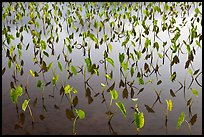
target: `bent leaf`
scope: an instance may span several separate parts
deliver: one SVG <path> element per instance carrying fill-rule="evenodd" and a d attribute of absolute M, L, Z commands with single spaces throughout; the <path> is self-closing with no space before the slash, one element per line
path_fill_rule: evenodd
<path fill-rule="evenodd" d="M 124 117 L 126 117 L 126 110 L 124 104 L 122 102 L 118 101 L 117 103 L 116 101 L 116 104 L 121 111 Z"/>
<path fill-rule="evenodd" d="M 110 58 L 106 58 L 106 59 L 114 68 L 114 61 Z"/>
<path fill-rule="evenodd" d="M 98 44 L 98 39 L 91 33 L 89 33 L 89 37 L 96 43 Z"/>

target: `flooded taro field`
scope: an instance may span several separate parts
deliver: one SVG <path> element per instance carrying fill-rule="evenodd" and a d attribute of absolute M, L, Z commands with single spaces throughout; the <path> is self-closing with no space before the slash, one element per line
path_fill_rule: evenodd
<path fill-rule="evenodd" d="M 2 2 L 2 135 L 9 135 L 14 134 L 23 135 L 27 134 L 38 135 L 99 135 L 103 134 L 108 135 L 116 134 L 121 135 L 202 135 L 202 2 L 196 2 L 73 2 Z"/>

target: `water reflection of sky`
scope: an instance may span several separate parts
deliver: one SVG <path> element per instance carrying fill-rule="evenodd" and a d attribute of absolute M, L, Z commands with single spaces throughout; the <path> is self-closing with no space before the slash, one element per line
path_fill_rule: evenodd
<path fill-rule="evenodd" d="M 84 87 L 83 77 L 80 73 L 68 80 L 66 71 L 61 72 L 58 68 L 57 63 L 57 57 L 60 53 L 61 56 L 59 60 L 64 67 L 64 59 L 61 52 L 63 47 L 63 40 L 68 36 L 66 28 L 66 23 L 64 23 L 62 33 L 61 31 L 59 43 L 55 43 L 55 56 L 45 57 L 46 63 L 54 62 L 53 67 L 59 75 L 59 83 L 55 92 L 55 98 L 49 98 L 49 94 L 53 92 L 53 87 L 49 86 L 45 88 L 46 97 L 45 98 L 45 106 L 47 106 L 48 112 L 43 112 L 41 105 L 41 90 L 35 87 L 38 79 L 43 80 L 42 76 L 36 78 L 32 78 L 29 73 L 30 69 L 35 70 L 39 70 L 39 67 L 33 64 L 32 60 L 33 56 L 33 52 L 31 34 L 23 32 L 25 46 L 30 43 L 29 50 L 25 51 L 23 47 L 23 57 L 25 64 L 23 68 L 25 72 L 23 76 L 17 76 L 21 83 L 25 83 L 28 76 L 29 76 L 29 92 L 33 99 L 37 97 L 38 99 L 38 104 L 37 108 L 32 107 L 33 109 L 34 116 L 37 120 L 35 128 L 32 129 L 31 124 L 31 120 L 28 113 L 26 111 L 26 121 L 24 125 L 25 129 L 19 130 L 13 130 L 13 124 L 9 123 L 17 123 L 16 113 L 13 113 L 16 107 L 11 102 L 9 96 L 11 76 L 13 71 L 8 68 L 2 78 L 2 91 L 3 99 L 2 103 L 3 107 L 2 110 L 3 114 L 2 118 L 3 130 L 4 134 L 11 134 L 7 132 L 12 130 L 12 134 L 24 134 L 28 132 L 32 134 L 71 134 L 71 126 L 72 122 L 68 120 L 65 115 L 65 109 L 69 107 L 68 101 L 64 98 L 60 106 L 60 110 L 53 109 L 54 104 L 59 104 L 61 98 L 58 93 L 60 86 L 65 81 L 77 89 L 79 93 L 78 95 L 79 101 L 77 107 L 86 111 L 86 120 L 79 120 L 77 126 L 78 130 L 78 134 L 109 134 L 108 128 L 105 104 L 101 104 L 102 99 L 101 96 L 95 97 L 93 103 L 88 105 Z M 131 78 L 129 75 L 128 80 L 135 80 L 137 89 L 144 87 L 144 91 L 137 96 L 137 90 L 134 96 L 138 98 L 138 103 L 140 111 L 144 112 L 145 118 L 145 125 L 139 134 L 166 134 L 164 123 L 165 121 L 165 116 L 164 116 L 166 105 L 165 99 L 172 99 L 173 103 L 173 110 L 169 113 L 168 120 L 168 134 L 188 134 L 186 131 L 188 127 L 185 122 L 179 131 L 176 131 L 176 125 L 178 117 L 182 111 L 186 112 L 186 115 L 188 115 L 188 108 L 184 99 L 182 88 L 178 93 L 174 99 L 169 93 L 170 88 L 175 92 L 180 86 L 177 81 L 171 82 L 169 68 L 170 61 L 165 58 L 165 63 L 159 70 L 161 75 L 158 80 L 162 80 L 162 84 L 156 85 L 157 80 L 154 73 L 147 78 L 143 77 L 145 82 L 151 79 L 155 80 L 153 84 L 150 83 L 145 86 L 138 85 L 137 80 L 135 78 L 136 74 Z M 120 44 L 126 39 L 122 38 L 120 42 L 112 42 L 113 49 L 109 56 L 109 57 L 114 59 L 115 69 L 108 63 L 108 72 L 113 71 L 114 80 L 109 82 L 110 86 L 115 81 L 116 83 L 115 88 L 119 94 L 119 100 L 125 104 L 127 111 L 127 116 L 125 120 L 117 107 L 113 104 L 113 109 L 115 113 L 111 123 L 113 128 L 117 131 L 118 134 L 135 134 L 135 125 L 130 124 L 133 119 L 133 111 L 129 108 L 135 104 L 130 99 L 130 94 L 127 99 L 122 99 L 122 94 L 123 88 L 119 88 L 120 76 L 118 54 L 126 51 Z M 202 113 L 201 108 L 202 98 L 202 88 L 197 85 L 194 80 L 192 87 L 198 90 L 199 97 L 195 97 L 187 88 L 191 80 L 190 74 L 186 76 L 186 98 L 188 99 L 192 97 L 193 101 L 192 112 L 198 115 L 197 121 L 192 128 L 193 134 L 200 134 L 202 125 Z M 95 92 L 101 92 L 101 88 L 100 83 L 105 83 L 104 70 L 104 66 L 98 62 L 103 58 L 103 52 L 106 48 L 105 44 L 101 45 L 99 49 L 94 49 L 94 42 L 86 40 L 91 46 L 91 56 L 92 62 L 98 64 L 100 76 L 93 76 L 89 82 Z M 183 82 L 185 76 L 188 70 L 183 68 L 188 57 L 187 54 L 180 54 L 179 57 L 180 63 L 173 66 L 173 72 L 176 71 L 178 81 Z M 76 66 L 77 65 L 82 66 L 84 62 L 83 50 L 74 49 L 72 53 L 68 55 L 68 58 L 72 59 L 72 65 Z M 155 113 L 148 113 L 144 105 L 145 104 L 152 106 L 157 97 L 153 89 L 162 90 L 161 97 L 163 104 L 157 102 L 154 107 Z M 202 62 L 202 52 L 200 48 L 196 52 L 196 56 L 194 56 L 193 67 L 201 70 Z M 188 29 L 191 23 L 187 23 L 186 26 L 181 29 L 181 35 L 178 41 L 181 42 L 186 39 L 189 34 Z M 157 34 L 161 39 L 168 42 L 167 47 L 171 44 L 167 31 Z M 153 55 L 154 56 L 153 65 L 155 65 L 158 58 L 158 64 L 162 64 L 162 60 L 160 60 L 155 49 Z M 144 62 L 149 63 L 149 60 L 144 60 L 145 56 L 142 56 L 141 60 L 137 63 L 139 68 L 143 68 Z M 2 50 L 2 67 L 7 66 L 7 60 L 5 57 L 5 52 Z M 47 80 L 51 80 L 53 75 L 50 70 L 45 76 Z M 74 40 L 81 44 L 82 40 L 76 33 L 74 36 Z M 106 34 L 110 35 L 110 30 L 109 25 L 105 24 Z M 40 114 L 44 114 L 46 118 L 43 122 L 38 119 Z M 189 17 L 185 19 L 189 21 L 194 14 L 193 8 L 190 12 Z M 30 20 L 24 16 L 22 24 L 26 24 Z M 15 37 L 15 26 L 11 26 L 11 32 Z M 142 26 L 137 26 L 136 32 L 143 31 Z M 126 23 L 125 30 L 131 30 L 132 27 Z M 158 27 L 161 23 L 161 17 L 155 16 L 158 20 Z M 21 41 L 16 39 L 12 43 L 13 46 Z M 181 18 L 176 20 L 176 26 L 181 23 Z M 200 25 L 197 32 L 202 34 L 202 28 Z M 107 100 L 111 99 L 109 93 L 105 94 Z M 98 36 L 103 38 L 103 31 L 101 31 Z M 42 35 L 42 39 L 47 40 L 48 36 Z M 149 39 L 153 37 L 153 32 L 148 35 Z M 198 80 L 202 86 L 201 75 L 198 79 Z M 156 37 L 156 41 L 161 45 L 162 43 Z M 142 38 L 142 45 L 144 44 L 145 38 Z M 48 48 L 47 52 L 51 54 L 51 50 Z M 147 21 L 146 24 L 151 24 L 151 21 Z M 19 100 L 19 104 L 21 104 L 23 100 Z M 78 21 L 75 25 L 79 27 Z M 186 51 L 185 46 L 183 46 L 183 50 Z M 68 33 L 72 34 L 73 29 Z M 85 26 L 83 32 L 87 30 Z M 171 39 L 174 35 L 174 34 L 170 35 Z M 96 34 L 95 30 L 91 33 Z M 135 53 L 131 49 L 130 52 Z M 189 116 L 185 117 L 189 120 Z M 43 25 L 39 22 L 41 27 Z M 84 25 L 87 26 L 86 21 Z M 82 16 L 85 14 L 83 11 Z M 158 51 L 161 52 L 162 48 Z M 92 97 L 94 94 L 92 91 Z M 128 90 L 130 92 L 129 87 Z"/>

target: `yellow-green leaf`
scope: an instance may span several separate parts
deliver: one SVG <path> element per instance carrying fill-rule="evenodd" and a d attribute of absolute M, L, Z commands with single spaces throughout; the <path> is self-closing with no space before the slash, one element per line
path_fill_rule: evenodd
<path fill-rule="evenodd" d="M 95 42 L 98 44 L 98 39 L 91 33 L 89 33 L 89 37 Z"/>
<path fill-rule="evenodd" d="M 60 61 L 58 61 L 58 66 L 61 71 L 62 71 L 62 65 Z"/>
<path fill-rule="evenodd" d="M 27 100 L 24 100 L 23 104 L 22 105 L 22 110 L 25 111 L 27 107 L 30 100 L 31 99 Z"/>
<path fill-rule="evenodd" d="M 112 78 L 107 74 L 104 75 L 110 80 L 112 80 Z"/>
<path fill-rule="evenodd" d="M 109 57 L 105 59 L 108 61 L 114 68 L 114 61 L 110 58 Z"/>
<path fill-rule="evenodd" d="M 110 92 L 111 96 L 113 100 L 116 100 L 118 98 L 118 94 L 116 90 L 114 88 L 113 92 L 111 89 Z"/>
<path fill-rule="evenodd" d="M 33 71 L 31 70 L 30 69 L 30 73 L 34 78 L 35 76 L 35 75 Z"/>
<path fill-rule="evenodd" d="M 172 111 L 173 103 L 172 105 L 172 100 L 166 100 L 167 106 L 168 111 Z"/>
<path fill-rule="evenodd" d="M 138 129 L 142 128 L 144 125 L 144 114 L 142 112 L 136 113 L 138 112 L 134 112 L 134 120 L 135 124 Z"/>
<path fill-rule="evenodd" d="M 65 94 L 69 94 L 72 90 L 73 88 L 69 85 L 67 85 L 64 89 Z"/>
<path fill-rule="evenodd" d="M 73 66 L 71 66 L 72 73 L 75 75 L 77 74 L 77 71 L 75 67 Z"/>
<path fill-rule="evenodd" d="M 182 112 L 178 119 L 177 126 L 177 128 L 178 130 L 184 121 L 185 119 L 185 112 Z"/>
<path fill-rule="evenodd" d="M 192 92 L 196 97 L 198 97 L 198 91 L 194 88 L 193 87 Z"/>
<path fill-rule="evenodd" d="M 116 104 L 121 111 L 124 117 L 126 117 L 126 110 L 124 104 L 122 102 L 118 101 L 117 103 L 116 101 Z"/>
<path fill-rule="evenodd" d="M 85 112 L 83 110 L 79 109 L 80 110 L 76 110 L 76 112 L 80 119 L 84 119 L 85 117 Z"/>

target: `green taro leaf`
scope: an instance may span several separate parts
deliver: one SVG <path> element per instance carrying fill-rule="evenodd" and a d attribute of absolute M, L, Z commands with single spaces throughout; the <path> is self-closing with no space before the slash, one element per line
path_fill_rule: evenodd
<path fill-rule="evenodd" d="M 118 101 L 117 103 L 116 101 L 116 104 L 121 111 L 124 117 L 126 117 L 126 110 L 124 104 L 122 102 Z"/>
<path fill-rule="evenodd" d="M 125 57 L 124 53 L 120 54 L 122 53 L 119 53 L 119 60 L 122 65 L 123 62 Z"/>
<path fill-rule="evenodd" d="M 118 96 L 118 94 L 116 90 L 114 88 L 113 92 L 112 90 L 110 90 L 111 96 L 113 100 L 117 100 Z"/>
<path fill-rule="evenodd" d="M 131 74 L 131 78 L 132 77 L 134 73 L 134 69 L 135 68 L 131 67 L 131 72 L 130 70 Z"/>
<path fill-rule="evenodd" d="M 46 50 L 46 44 L 44 40 L 41 40 L 40 42 L 42 50 Z"/>
<path fill-rule="evenodd" d="M 30 69 L 30 74 L 34 77 L 35 77 L 35 73 L 31 70 Z"/>
<path fill-rule="evenodd" d="M 172 111 L 173 104 L 172 106 L 172 100 L 166 100 L 168 111 Z"/>
<path fill-rule="evenodd" d="M 184 121 L 185 119 L 185 112 L 182 112 L 178 119 L 177 126 L 177 128 L 178 130 Z"/>
<path fill-rule="evenodd" d="M 125 62 L 121 62 L 123 63 L 121 64 L 124 71 L 126 72 L 128 68 L 128 62 L 127 60 L 125 64 Z"/>
<path fill-rule="evenodd" d="M 144 114 L 142 112 L 136 113 L 138 112 L 134 112 L 134 120 L 135 124 L 138 129 L 142 128 L 144 125 Z"/>
<path fill-rule="evenodd" d="M 22 94 L 23 90 L 21 86 L 18 86 L 16 89 L 17 94 L 18 96 L 22 96 Z"/>
<path fill-rule="evenodd" d="M 196 97 L 198 97 L 198 91 L 194 88 L 193 87 L 192 92 Z"/>
<path fill-rule="evenodd" d="M 173 82 L 176 78 L 176 72 L 175 72 L 171 75 L 170 80 Z"/>
<path fill-rule="evenodd" d="M 79 109 L 80 110 L 76 110 L 77 116 L 79 116 L 80 119 L 84 119 L 85 117 L 85 112 L 83 110 Z"/>
<path fill-rule="evenodd" d="M 23 93 L 22 88 L 23 87 L 19 86 L 15 89 L 13 88 L 11 88 L 10 93 L 10 97 L 13 103 L 17 103 L 18 101 L 18 97 L 21 96 L 22 96 L 22 91 Z"/>
<path fill-rule="evenodd" d="M 9 70 L 12 66 L 12 62 L 9 58 L 8 64 Z"/>
<path fill-rule="evenodd" d="M 42 85 L 42 81 L 40 80 L 38 80 L 37 85 L 37 87 L 41 87 Z"/>
<path fill-rule="evenodd" d="M 138 77 L 139 86 L 140 84 L 143 85 L 144 85 L 144 81 L 142 77 Z"/>
<path fill-rule="evenodd" d="M 89 33 L 89 37 L 96 43 L 98 44 L 98 39 L 91 33 Z"/>
<path fill-rule="evenodd" d="M 163 58 L 163 55 L 160 53 L 158 53 L 158 56 L 161 58 Z"/>
<path fill-rule="evenodd" d="M 60 61 L 58 61 L 58 66 L 61 71 L 62 71 L 62 65 Z"/>
<path fill-rule="evenodd" d="M 105 74 L 106 77 L 110 80 L 112 80 L 111 76 L 109 74 Z"/>
<path fill-rule="evenodd" d="M 114 68 L 114 61 L 110 58 L 109 57 L 105 59 L 108 61 Z"/>
<path fill-rule="evenodd" d="M 90 58 L 86 58 L 85 61 L 86 64 L 89 72 L 91 71 L 92 62 Z"/>
<path fill-rule="evenodd" d="M 142 55 L 143 54 L 139 51 L 135 51 L 134 49 L 136 55 L 137 55 L 138 60 L 140 60 L 140 59 Z"/>
<path fill-rule="evenodd" d="M 58 75 L 54 75 L 52 79 L 52 83 L 55 87 L 58 80 Z"/>
<path fill-rule="evenodd" d="M 18 101 L 18 95 L 14 88 L 11 88 L 10 92 L 10 96 L 11 100 L 13 103 L 17 103 Z"/>
<path fill-rule="evenodd" d="M 24 100 L 23 104 L 22 105 L 22 110 L 25 111 L 27 107 L 30 100 L 31 99 L 27 100 Z"/>
<path fill-rule="evenodd" d="M 71 65 L 71 69 L 74 75 L 78 74 L 77 73 L 76 67 L 72 66 Z"/>
<path fill-rule="evenodd" d="M 52 62 L 48 65 L 47 70 L 48 71 L 52 66 L 53 62 Z"/>
<path fill-rule="evenodd" d="M 76 89 L 73 89 L 72 91 L 75 95 L 78 91 Z"/>
<path fill-rule="evenodd" d="M 158 42 L 155 42 L 153 47 L 157 49 L 157 52 L 159 50 L 159 46 Z"/>
<path fill-rule="evenodd" d="M 193 71 L 189 68 L 188 67 L 188 71 L 190 75 L 193 75 Z"/>
<path fill-rule="evenodd" d="M 111 53 L 112 51 L 112 46 L 109 42 L 108 46 L 110 50 Z"/>
<path fill-rule="evenodd" d="M 73 88 L 69 85 L 67 85 L 64 89 L 65 94 L 69 94 L 72 90 Z"/>

